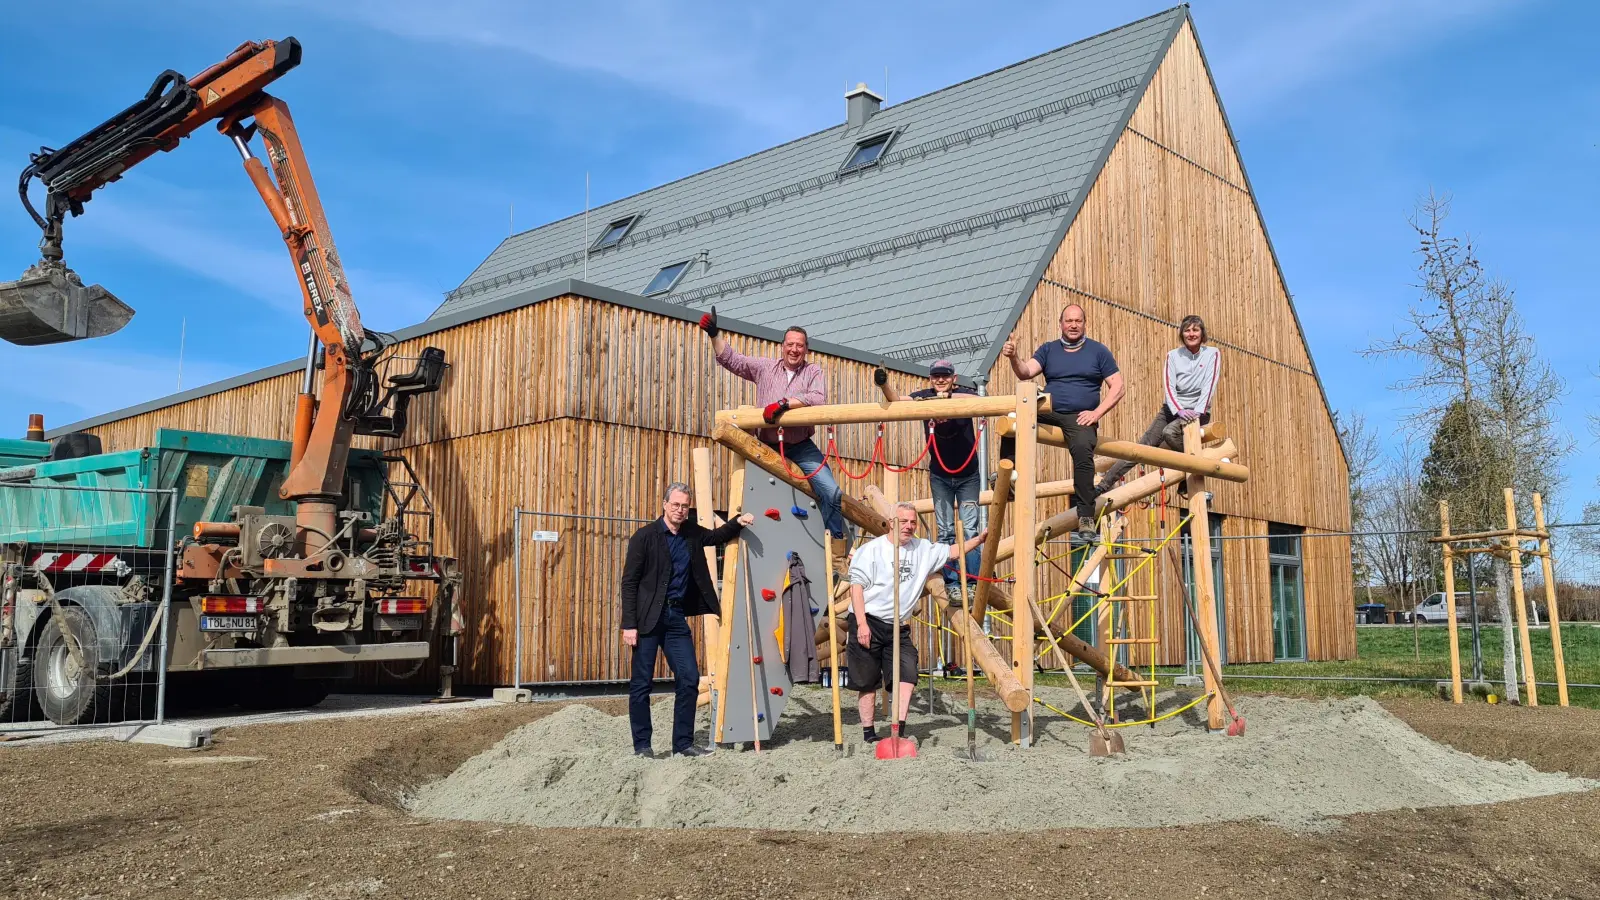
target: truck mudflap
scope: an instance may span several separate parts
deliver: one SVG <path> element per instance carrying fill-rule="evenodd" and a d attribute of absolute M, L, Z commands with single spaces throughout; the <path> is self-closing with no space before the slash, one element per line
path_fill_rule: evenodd
<path fill-rule="evenodd" d="M 425 641 L 388 643 L 225 649 L 203 650 L 200 668 L 204 669 L 370 662 L 425 660 L 430 654 L 430 643 Z"/>

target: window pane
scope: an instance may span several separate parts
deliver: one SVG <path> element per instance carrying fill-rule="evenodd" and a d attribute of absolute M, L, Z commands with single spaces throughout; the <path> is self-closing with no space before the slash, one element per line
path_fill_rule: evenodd
<path fill-rule="evenodd" d="M 625 233 L 627 232 L 629 223 L 624 222 L 611 225 L 597 244 L 597 248 L 605 248 L 613 246 L 619 243 Z"/>
<path fill-rule="evenodd" d="M 849 169 L 861 167 L 875 163 L 886 147 L 888 136 L 886 135 L 858 146 L 846 163 L 844 168 Z"/>
<path fill-rule="evenodd" d="M 686 261 L 665 267 L 656 275 L 642 293 L 647 296 L 669 290 L 689 263 Z"/>

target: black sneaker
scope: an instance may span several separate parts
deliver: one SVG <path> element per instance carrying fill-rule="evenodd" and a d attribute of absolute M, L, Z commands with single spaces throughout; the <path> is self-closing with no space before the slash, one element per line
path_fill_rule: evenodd
<path fill-rule="evenodd" d="M 1071 533 L 1069 540 L 1069 546 L 1086 546 L 1098 544 L 1100 539 L 1099 532 L 1091 528 L 1081 528 Z"/>
<path fill-rule="evenodd" d="M 863 742 L 869 744 L 873 744 L 883 739 L 875 730 L 869 737 L 864 731 L 863 738 Z"/>
<path fill-rule="evenodd" d="M 652 750 L 638 750 L 636 749 L 633 754 L 637 757 L 648 759 L 656 759 L 656 756 Z"/>
<path fill-rule="evenodd" d="M 712 755 L 712 751 L 696 745 L 688 748 L 682 751 L 677 751 L 672 755 L 682 757 L 703 757 Z"/>

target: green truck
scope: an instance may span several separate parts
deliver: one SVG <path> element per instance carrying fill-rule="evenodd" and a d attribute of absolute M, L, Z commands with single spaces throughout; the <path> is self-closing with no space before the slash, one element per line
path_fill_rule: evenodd
<path fill-rule="evenodd" d="M 325 697 L 335 679 L 352 677 L 355 663 L 375 662 L 402 676 L 417 671 L 434 653 L 436 638 L 460 632 L 452 601 L 461 581 L 454 560 L 434 554 L 432 505 L 405 457 L 372 450 L 350 449 L 334 532 L 308 551 L 297 534 L 295 502 L 280 497 L 292 454 L 289 442 L 160 428 L 149 447 L 101 454 L 94 439 L 55 442 L 0 440 L 0 721 L 45 718 L 60 724 L 148 717 L 155 702 L 155 674 L 203 682 L 249 708 L 282 708 L 315 704 Z"/>

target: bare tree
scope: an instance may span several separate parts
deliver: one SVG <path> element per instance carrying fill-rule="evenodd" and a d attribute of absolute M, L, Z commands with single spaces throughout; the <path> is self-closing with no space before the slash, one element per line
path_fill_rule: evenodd
<path fill-rule="evenodd" d="M 1494 362 L 1504 351 L 1491 345 L 1505 333 L 1497 333 L 1497 322 L 1520 329 L 1520 323 L 1506 317 L 1508 304 L 1514 314 L 1511 292 L 1487 281 L 1470 238 L 1451 235 L 1443 229 L 1450 212 L 1450 197 L 1429 193 L 1409 221 L 1419 239 L 1419 298 L 1409 311 L 1406 325 L 1393 339 L 1374 343 L 1365 354 L 1410 358 L 1420 364 L 1417 373 L 1396 385 L 1419 399 L 1411 418 L 1418 424 L 1432 426 L 1434 433 L 1428 463 L 1438 464 L 1441 452 L 1449 457 L 1451 478 L 1427 478 L 1429 500 L 1448 499 L 1456 531 L 1487 530 L 1503 519 L 1503 486 L 1512 482 L 1504 426 L 1487 420 L 1507 408 L 1505 393 L 1488 384 L 1497 373 L 1511 381 L 1509 369 Z M 1496 566 L 1496 590 L 1503 628 L 1505 696 L 1510 702 L 1519 702 L 1515 642 L 1510 630 L 1509 579 L 1503 566 Z"/>

